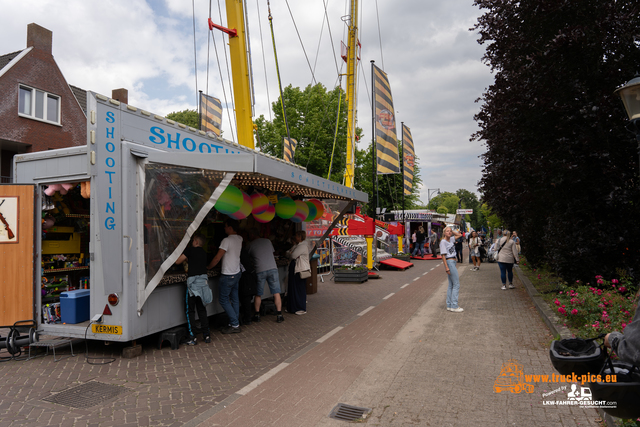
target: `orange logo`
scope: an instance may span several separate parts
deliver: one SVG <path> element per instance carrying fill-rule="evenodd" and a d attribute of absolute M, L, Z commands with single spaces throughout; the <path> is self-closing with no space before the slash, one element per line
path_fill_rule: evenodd
<path fill-rule="evenodd" d="M 531 384 L 525 383 L 525 377 L 523 372 L 522 365 L 518 364 L 516 360 L 511 359 L 506 363 L 502 365 L 500 373 L 496 379 L 493 387 L 495 392 L 499 393 L 506 389 L 512 393 L 517 394 L 523 391 L 527 393 L 532 393 L 535 387 Z"/>

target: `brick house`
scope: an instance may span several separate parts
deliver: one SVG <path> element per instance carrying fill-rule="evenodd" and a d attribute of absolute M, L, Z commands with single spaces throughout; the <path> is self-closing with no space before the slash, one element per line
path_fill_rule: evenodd
<path fill-rule="evenodd" d="M 52 32 L 32 22 L 27 27 L 27 49 L 0 56 L 0 176 L 3 182 L 11 182 L 13 173 L 13 155 L 18 154 L 75 146 L 86 145 L 86 92 L 67 83 L 52 54 Z"/>

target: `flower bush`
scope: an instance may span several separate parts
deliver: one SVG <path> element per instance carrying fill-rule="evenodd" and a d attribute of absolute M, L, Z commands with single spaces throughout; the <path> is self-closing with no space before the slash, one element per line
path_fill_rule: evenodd
<path fill-rule="evenodd" d="M 625 276 L 620 279 L 608 280 L 599 275 L 594 278 L 594 285 L 578 281 L 570 286 L 565 284 L 561 286 L 553 301 L 559 316 L 565 320 L 565 324 L 579 337 L 588 338 L 594 337 L 600 334 L 615 331 L 623 331 L 627 324 L 631 322 L 635 311 L 637 302 L 635 296 L 636 287 L 632 285 L 631 280 Z"/>

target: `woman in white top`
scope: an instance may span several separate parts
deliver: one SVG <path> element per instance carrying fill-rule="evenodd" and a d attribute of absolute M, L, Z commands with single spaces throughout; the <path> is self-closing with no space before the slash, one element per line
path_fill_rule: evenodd
<path fill-rule="evenodd" d="M 463 235 L 457 231 L 453 231 L 450 227 L 446 227 L 443 231 L 443 236 L 440 245 L 440 253 L 443 260 L 449 283 L 446 300 L 447 310 L 453 312 L 463 312 L 462 308 L 458 306 L 458 297 L 460 285 L 458 272 L 456 266 L 456 260 L 455 239 Z"/>
<path fill-rule="evenodd" d="M 300 278 L 300 272 L 310 270 L 309 257 L 310 248 L 306 239 L 306 232 L 302 230 L 295 232 L 294 239 L 295 245 L 286 254 L 291 260 L 289 267 L 287 298 L 287 311 L 299 315 L 306 314 L 306 279 Z"/>
<path fill-rule="evenodd" d="M 497 258 L 501 274 L 502 290 L 507 290 L 506 284 L 507 276 L 509 281 L 509 289 L 514 289 L 513 280 L 513 270 L 512 272 L 513 265 L 519 262 L 518 252 L 516 247 L 516 243 L 510 238 L 510 234 L 508 230 L 505 230 L 502 237 L 496 242 L 496 250 L 498 251 Z"/>
<path fill-rule="evenodd" d="M 472 231 L 469 243 L 470 255 L 471 255 L 474 267 L 470 270 L 475 271 L 479 270 L 481 262 L 480 257 L 480 247 L 482 243 L 481 239 L 478 236 L 476 231 Z"/>

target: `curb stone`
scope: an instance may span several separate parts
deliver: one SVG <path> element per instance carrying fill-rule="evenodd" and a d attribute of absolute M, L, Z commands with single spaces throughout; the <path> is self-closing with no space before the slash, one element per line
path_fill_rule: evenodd
<path fill-rule="evenodd" d="M 556 337 L 560 335 L 561 339 L 572 338 L 573 336 L 569 329 L 560 322 L 560 320 L 551 309 L 548 304 L 526 276 L 519 268 L 514 268 L 514 271 L 525 287 L 531 299 L 534 303 L 542 319 Z M 618 427 L 617 418 L 611 416 L 605 413 L 601 408 L 597 408 L 597 412 L 606 423 L 608 427 Z"/>

